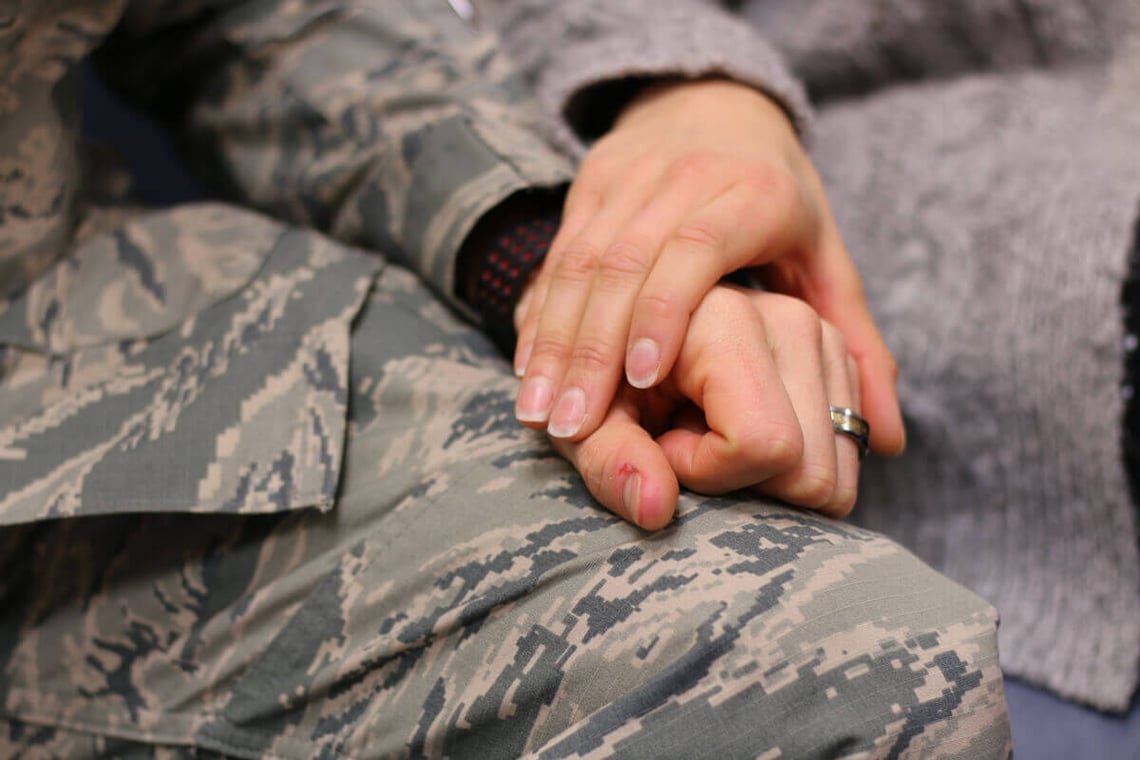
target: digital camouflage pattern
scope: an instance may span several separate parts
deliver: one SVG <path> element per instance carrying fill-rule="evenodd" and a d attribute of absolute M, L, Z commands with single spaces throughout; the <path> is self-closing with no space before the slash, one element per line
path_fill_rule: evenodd
<path fill-rule="evenodd" d="M 206 205 L 145 217 L 81 246 L 68 261 L 39 279 L 0 314 L 0 339 L 12 353 L 0 421 L 0 514 L 7 523 L 54 517 L 135 511 L 263 512 L 302 506 L 332 507 L 341 460 L 349 352 L 349 325 L 369 287 L 377 261 L 302 230 L 282 228 L 252 214 L 221 205 Z"/>
<path fill-rule="evenodd" d="M 32 756 L 43 746 L 64 754 L 95 746 L 90 736 L 35 729 L 45 725 L 162 744 L 195 746 L 243 757 L 591 756 L 664 757 L 1002 757 L 1008 741 L 990 608 L 883 537 L 775 505 L 685 496 L 678 524 L 651 537 L 596 507 L 576 475 L 538 436 L 513 422 L 512 378 L 487 341 L 449 315 L 408 272 L 387 268 L 353 330 L 351 421 L 341 493 L 334 511 L 262 516 L 128 515 L 25 525 L 4 533 L 3 689 L 9 714 L 25 722 L 6 739 Z"/>
<path fill-rule="evenodd" d="M 443 0 L 397 2 L 59 3 L 2 4 L 0 236 L 0 541 L 0 757 L 854 757 L 1005 758 L 1010 747 L 991 607 L 879 535 L 762 501 L 684 496 L 675 525 L 648 535 L 598 508 L 570 466 L 512 417 L 514 377 L 489 342 L 444 303 L 457 243 L 485 209 L 520 188 L 565 182 L 569 162 L 547 145 L 494 39 L 465 27 Z M 188 129 L 197 156 L 238 195 L 298 226 L 218 203 L 143 214 L 90 206 L 74 146 L 73 66 L 114 28 L 99 57 L 119 84 Z"/>
<path fill-rule="evenodd" d="M 237 3 L 148 3 L 126 10 L 121 2 L 44 3 L 22 12 L 8 2 L 0 99 L 0 293 L 23 291 L 0 306 L 0 363 L 8 378 L 0 394 L 0 524 L 58 516 L 145 510 L 256 512 L 332 504 L 343 436 L 348 328 L 380 257 L 352 253 L 316 235 L 222 206 L 155 213 L 80 244 L 69 261 L 28 284 L 71 247 L 72 231 L 85 215 L 77 155 L 76 64 L 125 12 L 120 29 L 101 52 L 110 76 L 145 102 L 176 92 L 194 154 L 245 199 L 294 222 L 317 226 L 400 259 L 448 295 L 458 243 L 485 210 L 518 189 L 566 181 L 570 164 L 537 136 L 537 116 L 490 37 L 474 34 L 443 1 L 433 3 Z M 141 479 L 122 476 L 132 470 L 151 474 Z"/>

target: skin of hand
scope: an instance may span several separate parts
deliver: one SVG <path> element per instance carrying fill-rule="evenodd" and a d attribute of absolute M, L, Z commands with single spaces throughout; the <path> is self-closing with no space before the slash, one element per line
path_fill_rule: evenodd
<path fill-rule="evenodd" d="M 690 316 L 723 275 L 752 266 L 769 289 L 801 298 L 842 331 L 860 372 L 863 410 L 872 427 L 871 450 L 884 455 L 899 454 L 906 442 L 896 391 L 897 367 L 869 313 L 858 274 L 838 233 L 822 184 L 785 113 L 771 100 L 752 88 L 725 80 L 699 80 L 655 86 L 635 100 L 587 155 L 567 197 L 562 224 L 545 261 L 515 312 L 519 331 L 514 367 L 522 379 L 515 415 L 527 426 L 546 429 L 552 437 L 582 442 L 603 423 L 623 375 L 634 388 L 649 388 L 668 376 L 681 347 Z"/>
<path fill-rule="evenodd" d="M 701 493 L 716 494 L 745 489 L 841 518 L 850 512 L 856 499 L 860 458 L 855 441 L 834 432 L 828 405 L 859 407 L 859 379 L 842 335 L 801 300 L 787 296 L 717 284 L 695 309 L 671 373 L 654 387 L 643 391 L 624 384 L 597 428 L 580 440 L 552 439 L 557 450 L 577 468 L 594 497 L 618 515 L 648 530 L 664 527 L 674 516 L 680 485 Z"/>

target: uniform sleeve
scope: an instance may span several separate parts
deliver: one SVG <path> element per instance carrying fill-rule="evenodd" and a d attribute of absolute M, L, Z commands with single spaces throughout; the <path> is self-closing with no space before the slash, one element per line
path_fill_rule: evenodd
<path fill-rule="evenodd" d="M 553 114 L 572 140 L 587 141 L 605 132 L 622 107 L 647 81 L 668 77 L 726 76 L 759 88 L 782 106 L 803 137 L 810 133 L 811 113 L 803 88 L 787 68 L 777 50 L 760 36 L 755 28 L 710 0 L 676 0 L 665 3 L 654 0 L 483 0 L 477 6 L 483 26 L 494 28 L 549 114 Z"/>
<path fill-rule="evenodd" d="M 572 163 L 545 135 L 541 111 L 493 36 L 460 18 L 446 0 L 356 0 L 243 2 L 216 9 L 200 2 L 158 2 L 133 6 L 97 61 L 105 77 L 128 98 L 148 108 L 176 132 L 195 170 L 231 197 L 289 221 L 313 227 L 403 261 L 461 309 L 454 295 L 455 257 L 463 239 L 484 213 L 521 189 L 563 185 L 571 179 Z"/>

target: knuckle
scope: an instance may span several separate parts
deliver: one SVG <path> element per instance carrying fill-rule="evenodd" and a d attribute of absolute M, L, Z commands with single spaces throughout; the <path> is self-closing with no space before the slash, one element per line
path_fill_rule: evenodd
<path fill-rule="evenodd" d="M 672 292 L 654 292 L 640 292 L 634 310 L 639 314 L 646 324 L 673 323 L 683 315 L 686 310 L 680 298 Z"/>
<path fill-rule="evenodd" d="M 572 445 L 573 456 L 571 457 L 574 467 L 582 478 L 590 492 L 601 499 L 605 494 L 607 460 L 611 457 L 597 441 L 588 439 L 581 443 Z"/>
<path fill-rule="evenodd" d="M 598 246 L 582 241 L 576 241 L 564 248 L 560 257 L 557 269 L 553 274 L 554 279 L 576 283 L 588 282 L 593 279 L 599 261 L 603 256 Z"/>
<path fill-rule="evenodd" d="M 719 249 L 724 247 L 725 237 L 724 232 L 713 225 L 706 222 L 695 220 L 687 220 L 679 225 L 673 233 L 673 237 L 676 242 L 687 247 L 711 249 Z"/>
<path fill-rule="evenodd" d="M 542 364 L 554 364 L 560 362 L 571 350 L 571 343 L 564 334 L 545 332 L 540 331 L 536 336 L 532 349 L 532 362 L 536 367 Z"/>
<path fill-rule="evenodd" d="M 640 279 L 647 273 L 651 267 L 652 260 L 646 246 L 629 239 L 623 239 L 615 242 L 607 250 L 600 263 L 601 274 L 609 280 L 627 280 L 633 277 Z"/>
<path fill-rule="evenodd" d="M 704 152 L 693 152 L 685 155 L 673 162 L 669 170 L 669 178 L 685 183 L 701 180 L 713 172 L 717 163 L 712 156 Z"/>
<path fill-rule="evenodd" d="M 798 472 L 791 490 L 789 500 L 807 508 L 820 509 L 832 505 L 837 494 L 838 482 L 838 475 L 834 468 L 819 464 L 807 464 Z"/>
<path fill-rule="evenodd" d="M 615 484 L 618 480 L 623 461 L 620 448 L 606 445 L 603 441 L 595 438 L 586 440 L 577 446 L 575 465 L 590 491 L 602 501 L 607 501 L 608 497 L 617 495 L 612 493 Z"/>
<path fill-rule="evenodd" d="M 618 354 L 599 339 L 580 337 L 571 350 L 570 359 L 571 363 L 580 370 L 589 373 L 613 371 L 617 367 L 619 360 Z"/>
<path fill-rule="evenodd" d="M 822 321 L 815 309 L 802 299 L 788 296 L 782 298 L 781 308 L 785 318 L 809 326 L 822 334 Z"/>
<path fill-rule="evenodd" d="M 762 173 L 762 179 L 754 176 L 749 183 L 749 190 L 761 199 L 768 218 L 774 220 L 788 220 L 797 218 L 805 210 L 813 207 L 796 178 L 788 170 L 771 168 Z"/>
<path fill-rule="evenodd" d="M 585 176 L 595 178 L 600 185 L 619 170 L 624 160 L 622 153 L 613 142 L 612 134 L 608 134 L 598 140 L 590 151 L 585 156 L 579 176 Z"/>
<path fill-rule="evenodd" d="M 738 445 L 742 451 L 746 452 L 759 466 L 779 472 L 786 472 L 796 467 L 803 460 L 805 446 L 804 437 L 798 425 L 780 424 L 774 423 L 759 427 L 747 435 L 741 437 Z"/>
<path fill-rule="evenodd" d="M 817 347 L 823 347 L 824 333 L 823 323 L 816 311 L 805 302 L 799 299 L 785 296 L 778 303 L 778 307 L 773 312 L 775 317 L 784 328 L 792 332 L 800 342 L 804 342 Z"/>
<path fill-rule="evenodd" d="M 799 185 L 795 177 L 790 170 L 780 165 L 765 161 L 756 161 L 741 169 L 740 183 L 752 193 L 764 199 L 766 203 L 776 202 L 785 203 L 793 201 L 799 194 Z"/>
<path fill-rule="evenodd" d="M 604 198 L 604 182 L 592 171 L 590 166 L 584 164 L 581 170 L 568 190 L 563 209 L 563 221 L 571 220 L 578 214 L 590 213 L 602 205 Z"/>
<path fill-rule="evenodd" d="M 756 306 L 748 293 L 732 288 L 721 287 L 710 291 L 692 311 L 694 324 L 744 325 L 759 316 Z M 724 347 L 728 348 L 733 344 L 729 341 Z"/>
<path fill-rule="evenodd" d="M 748 314 L 755 311 L 755 305 L 749 293 L 735 288 L 718 287 L 708 293 L 702 303 L 707 304 L 721 314 L 734 314 L 743 313 Z"/>

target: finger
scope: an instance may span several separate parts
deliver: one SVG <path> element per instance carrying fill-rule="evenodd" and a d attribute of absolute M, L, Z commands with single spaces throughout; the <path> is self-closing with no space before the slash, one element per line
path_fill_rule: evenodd
<path fill-rule="evenodd" d="M 827 321 L 837 326 L 845 338 L 848 350 L 858 366 L 861 391 L 861 413 L 871 424 L 871 448 L 876 454 L 897 455 L 905 446 L 905 431 L 897 395 L 897 366 L 870 313 L 860 276 L 837 233 L 827 233 L 817 255 L 802 258 L 793 263 L 776 264 L 763 276 L 766 283 L 781 291 L 801 296 Z"/>
<path fill-rule="evenodd" d="M 669 373 L 683 342 L 691 314 L 721 277 L 744 266 L 777 254 L 785 255 L 812 245 L 817 224 L 810 206 L 802 200 L 790 179 L 772 180 L 765 184 L 758 181 L 737 183 L 679 224 L 665 245 L 635 304 L 626 356 L 627 380 L 636 387 L 649 387 Z"/>
<path fill-rule="evenodd" d="M 545 427 L 573 349 L 585 308 L 599 263 L 613 238 L 653 189 L 651 169 L 646 169 L 620 191 L 603 198 L 596 215 L 584 223 L 575 218 L 578 234 L 563 245 L 557 250 L 552 246 L 553 259 L 542 267 L 550 278 L 543 292 L 544 300 L 533 338 L 526 349 L 520 344 L 520 350 L 529 353 L 516 405 L 516 418 L 532 427 Z M 607 355 L 599 354 L 594 357 L 602 370 L 616 376 L 621 372 L 620 344 Z"/>
<path fill-rule="evenodd" d="M 542 266 L 537 270 L 516 307 L 515 320 L 517 339 L 513 365 L 516 376 L 523 377 L 531 355 L 535 335 L 549 290 L 552 270 L 556 267 L 561 251 L 579 234 L 589 220 L 597 214 L 603 200 L 602 194 L 593 187 L 584 189 L 577 181 L 571 188 L 565 201 L 561 223 Z"/>
<path fill-rule="evenodd" d="M 577 442 L 553 438 L 555 449 L 578 470 L 592 495 L 608 509 L 642 528 L 656 529 L 668 524 L 675 511 L 679 489 L 677 480 L 662 450 L 641 425 L 633 402 L 627 396 L 616 399 L 602 423 L 591 435 Z"/>
<path fill-rule="evenodd" d="M 848 353 L 845 340 L 841 332 L 831 324 L 823 322 L 823 352 L 826 387 L 830 405 L 860 411 L 858 371 L 857 365 Z M 835 517 L 843 517 L 850 513 L 856 502 L 859 478 L 861 453 L 859 444 L 846 434 L 832 432 L 837 461 L 837 478 L 833 497 L 829 503 L 821 507 L 821 511 Z"/>
<path fill-rule="evenodd" d="M 768 348 L 768 338 L 748 294 L 735 289 L 717 288 L 702 303 L 693 317 L 689 338 L 684 345 L 671 378 L 679 392 L 703 410 L 705 425 L 685 424 L 676 426 L 657 439 L 681 483 L 702 493 L 721 493 L 760 483 L 796 467 L 804 454 L 803 432 Z"/>
<path fill-rule="evenodd" d="M 593 432 L 613 397 L 621 377 L 629 326 L 635 302 L 678 218 L 685 218 L 707 198 L 720 192 L 717 182 L 720 178 L 712 164 L 694 159 L 671 167 L 644 209 L 634 214 L 626 226 L 617 233 L 599 263 L 570 357 L 550 419 L 548 431 L 552 436 L 579 439 Z"/>
<path fill-rule="evenodd" d="M 516 329 L 518 333 L 514 366 L 516 375 L 522 378 L 532 352 L 535 335 L 543 311 L 551 280 L 571 241 L 576 240 L 610 202 L 614 192 L 627 192 L 631 184 L 631 177 L 644 175 L 646 179 L 641 184 L 651 187 L 660 169 L 660 164 L 645 156 L 630 155 L 628 150 L 611 149 L 604 137 L 588 154 L 568 190 L 559 231 L 552 243 L 544 264 L 537 273 L 528 292 L 530 296 L 524 310 L 521 303 L 516 313 Z"/>
<path fill-rule="evenodd" d="M 515 374 L 522 378 L 529 360 L 534 338 L 550 286 L 551 274 L 556 268 L 570 241 L 575 240 L 599 213 L 606 202 L 607 190 L 612 184 L 612 178 L 618 174 L 618 168 L 613 161 L 598 156 L 595 150 L 587 158 L 569 189 L 564 203 L 561 223 L 544 262 L 525 291 L 526 299 L 516 306 L 515 321 L 518 335 L 514 365 Z"/>
<path fill-rule="evenodd" d="M 836 442 L 829 410 L 831 362 L 826 348 L 834 349 L 834 335 L 825 343 L 823 324 L 814 310 L 800 299 L 763 292 L 752 297 L 761 304 L 775 364 L 788 395 L 804 437 L 804 455 L 796 467 L 756 486 L 758 491 L 790 503 L 830 513 L 834 508 L 839 482 L 839 467 Z M 840 397 L 847 399 L 845 391 Z"/>
<path fill-rule="evenodd" d="M 858 368 L 862 393 L 861 412 L 871 424 L 871 448 L 877 453 L 885 455 L 898 455 L 905 446 L 905 431 L 897 394 L 897 364 L 875 324 L 866 302 L 861 282 L 851 260 L 844 255 L 831 267 L 832 275 L 839 282 L 831 283 L 822 277 L 816 278 L 821 284 L 819 297 L 814 300 L 817 309 L 826 320 L 842 328 L 848 349 Z M 840 262 L 847 264 L 845 269 Z"/>

